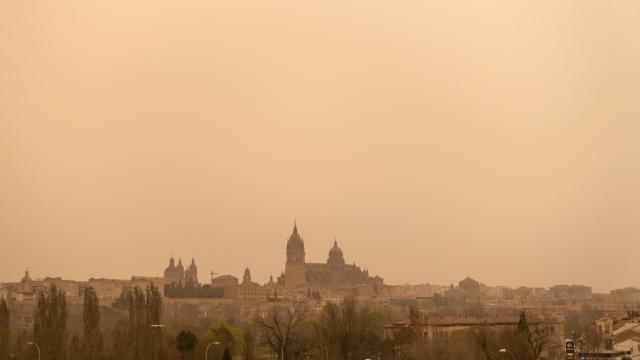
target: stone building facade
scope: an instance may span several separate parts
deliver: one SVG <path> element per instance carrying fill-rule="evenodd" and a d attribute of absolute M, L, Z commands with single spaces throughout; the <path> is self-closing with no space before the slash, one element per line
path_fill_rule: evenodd
<path fill-rule="evenodd" d="M 169 261 L 169 266 L 165 269 L 163 279 L 166 284 L 183 284 L 187 283 L 198 284 L 197 267 L 195 263 L 195 259 L 193 257 L 191 263 L 185 271 L 183 264 L 180 258 L 177 265 L 175 265 L 175 261 L 172 256 Z"/>
<path fill-rule="evenodd" d="M 383 285 L 383 279 L 377 276 L 370 276 L 367 269 L 362 269 L 354 264 L 346 264 L 344 258 L 342 250 L 338 246 L 337 241 L 334 241 L 333 247 L 329 251 L 327 263 L 306 263 L 305 258 L 304 240 L 298 232 L 297 225 L 294 225 L 293 232 L 287 241 L 285 271 L 278 279 L 278 284 L 288 287 L 325 287 L 330 288 L 361 285 L 363 284 L 372 285 Z"/>

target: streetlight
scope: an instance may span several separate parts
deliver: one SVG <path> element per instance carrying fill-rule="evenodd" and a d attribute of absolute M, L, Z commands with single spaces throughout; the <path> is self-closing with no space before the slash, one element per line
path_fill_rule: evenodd
<path fill-rule="evenodd" d="M 220 342 L 219 341 L 216 341 L 209 343 L 206 348 L 205 351 L 205 360 L 208 360 L 208 351 L 210 346 L 215 345 L 216 345 L 216 346 L 220 344 Z"/>
<path fill-rule="evenodd" d="M 38 354 L 38 360 L 40 360 L 41 355 L 39 346 L 37 346 L 39 345 L 33 342 L 28 342 L 28 345 L 31 345 L 36 347 Z"/>
<path fill-rule="evenodd" d="M 503 348 L 498 351 L 501 353 L 507 353 L 509 354 L 511 358 L 515 360 L 515 357 L 513 353 L 505 348 Z"/>
<path fill-rule="evenodd" d="M 153 329 L 161 330 L 162 326 L 163 327 L 165 326 L 162 324 L 152 324 L 149 326 Z M 158 342 L 156 337 L 155 343 L 156 343 L 154 347 L 154 359 L 157 359 L 157 352 Z"/>

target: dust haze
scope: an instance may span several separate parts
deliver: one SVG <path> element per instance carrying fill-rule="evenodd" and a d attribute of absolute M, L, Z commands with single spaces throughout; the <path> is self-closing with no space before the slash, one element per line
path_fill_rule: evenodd
<path fill-rule="evenodd" d="M 0 281 L 17 281 L 27 268 L 34 277 L 55 276 L 82 281 L 90 277 L 129 278 L 133 273 L 160 277 L 170 255 L 187 263 L 195 256 L 202 275 L 212 271 L 240 276 L 246 267 L 261 284 L 284 270 L 285 247 L 295 220 L 305 241 L 307 262 L 324 262 L 336 238 L 348 263 L 362 264 L 389 284 L 426 283 L 449 285 L 469 276 L 491 285 L 548 287 L 554 284 L 585 284 L 599 291 L 638 285 L 634 256 L 639 237 L 640 123 L 640 4 L 634 1 L 526 2 L 385 2 L 381 1 L 321 2 L 175 2 L 171 1 L 91 2 L 79 1 L 39 2 L 7 1 L 0 4 Z"/>

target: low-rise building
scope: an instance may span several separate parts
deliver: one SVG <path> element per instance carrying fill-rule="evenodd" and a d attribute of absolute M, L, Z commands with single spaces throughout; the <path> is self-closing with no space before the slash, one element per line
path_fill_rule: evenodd
<path fill-rule="evenodd" d="M 616 301 L 624 303 L 640 302 L 640 289 L 633 287 L 624 288 L 613 290 L 610 293 Z"/>
<path fill-rule="evenodd" d="M 601 347 L 612 350 L 622 351 L 626 351 L 630 352 L 631 357 L 640 357 L 640 313 L 636 312 L 628 312 L 625 316 L 615 319 L 608 317 L 596 320 L 596 332 L 598 336 L 602 341 Z"/>
<path fill-rule="evenodd" d="M 421 314 L 418 324 L 413 323 L 409 320 L 402 321 L 384 326 L 383 331 L 384 338 L 387 340 L 392 340 L 402 332 L 410 328 L 417 328 L 420 337 L 431 341 L 446 340 L 456 333 L 470 330 L 482 327 L 487 327 L 492 330 L 500 331 L 508 329 L 515 330 L 523 317 L 504 316 L 497 317 L 447 316 L 432 316 Z M 565 322 L 554 320 L 538 320 L 534 319 L 527 321 L 530 329 L 537 329 L 549 337 L 544 349 L 547 353 L 560 354 L 564 345 L 565 329 Z"/>

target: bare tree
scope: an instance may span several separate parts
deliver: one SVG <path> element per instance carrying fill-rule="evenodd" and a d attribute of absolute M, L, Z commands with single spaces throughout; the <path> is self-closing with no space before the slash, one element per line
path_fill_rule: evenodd
<path fill-rule="evenodd" d="M 472 331 L 472 336 L 476 346 L 477 346 L 479 352 L 484 356 L 483 358 L 487 360 L 491 360 L 498 359 L 498 349 L 500 349 L 500 345 L 495 332 L 487 325 L 482 325 Z"/>
<path fill-rule="evenodd" d="M 257 317 L 255 321 L 261 332 L 263 342 L 284 359 L 294 359 L 294 349 L 299 345 L 301 336 L 300 327 L 303 322 L 309 319 L 310 315 L 308 308 L 303 303 L 297 302 L 288 306 L 284 305 L 276 305 L 270 308 L 264 318 Z"/>
<path fill-rule="evenodd" d="M 246 326 L 243 331 L 244 331 L 243 338 L 244 336 L 244 348 L 242 349 L 244 358 L 246 360 L 255 360 L 255 336 L 254 329 L 249 326 Z"/>
<path fill-rule="evenodd" d="M 347 298 L 342 304 L 328 303 L 324 308 L 320 315 L 320 327 L 321 333 L 328 346 L 330 357 L 334 359 L 354 359 L 363 357 L 368 348 L 367 344 L 371 344 L 376 338 L 375 332 L 372 321 L 370 320 L 368 308 L 359 306 L 354 298 Z"/>
<path fill-rule="evenodd" d="M 520 319 L 516 331 L 507 333 L 505 337 L 506 346 L 510 346 L 518 357 L 522 359 L 529 359 L 533 360 L 538 359 L 546 348 L 550 341 L 551 334 L 549 326 L 543 322 L 538 324 L 530 325 L 524 312 L 520 313 Z"/>

